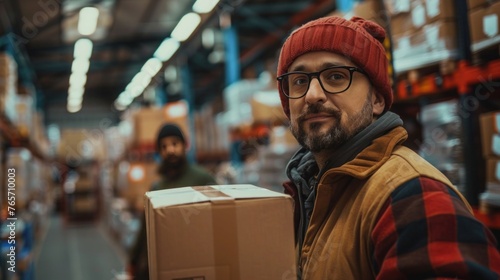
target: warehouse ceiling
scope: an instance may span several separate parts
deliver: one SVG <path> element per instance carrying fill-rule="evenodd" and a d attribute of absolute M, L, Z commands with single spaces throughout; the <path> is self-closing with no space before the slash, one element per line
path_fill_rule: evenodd
<path fill-rule="evenodd" d="M 163 40 L 168 37 L 182 16 L 192 10 L 193 0 L 21 0 L 0 0 L 0 36 L 16 48 L 21 83 L 33 84 L 36 89 L 36 101 L 38 108 L 44 112 L 46 124 L 56 124 L 61 127 L 97 126 L 103 119 L 118 120 L 120 113 L 113 105 L 114 101 L 144 64 L 153 54 Z M 172 59 L 163 65 L 164 70 L 169 64 L 188 71 L 195 105 L 199 106 L 218 95 L 220 96 L 225 85 L 226 64 L 220 60 L 221 54 L 216 47 L 204 48 L 201 39 L 204 30 L 209 28 L 217 31 L 226 26 L 234 26 L 237 36 L 239 62 L 242 76 L 265 70 L 275 61 L 279 44 L 292 28 L 312 18 L 327 14 L 334 9 L 335 0 L 221 0 L 211 13 L 202 15 L 202 22 L 193 35 L 181 47 Z M 75 41 L 81 37 L 76 29 L 80 9 L 89 6 L 98 7 L 100 12 L 97 30 L 90 38 L 94 44 L 88 72 L 82 110 L 76 113 L 69 113 L 66 109 L 69 82 Z M 176 88 L 166 83 L 161 71 L 152 81 L 165 90 L 165 95 L 175 94 Z"/>

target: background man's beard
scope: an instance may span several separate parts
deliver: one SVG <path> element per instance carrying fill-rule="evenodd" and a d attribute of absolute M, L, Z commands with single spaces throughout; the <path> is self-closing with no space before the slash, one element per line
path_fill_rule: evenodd
<path fill-rule="evenodd" d="M 174 173 L 178 170 L 182 168 L 186 160 L 184 157 L 181 157 L 173 155 L 169 155 L 168 158 L 162 160 L 158 168 L 158 172 L 160 175 L 164 175 Z"/>
<path fill-rule="evenodd" d="M 351 117 L 349 121 L 347 122 L 350 128 L 344 127 L 341 121 L 341 112 L 339 111 L 328 109 L 322 109 L 320 105 L 314 105 L 308 108 L 307 114 L 325 112 L 333 115 L 334 119 L 333 127 L 329 130 L 323 133 L 318 132 L 325 123 L 312 123 L 309 127 L 309 133 L 306 133 L 303 122 L 304 117 L 300 116 L 295 123 L 290 124 L 291 131 L 299 143 L 301 145 L 314 153 L 324 150 L 335 150 L 348 141 L 358 133 L 371 124 L 372 120 L 372 110 L 373 106 L 371 102 L 371 98 L 368 98 L 363 106 L 362 110 L 357 114 Z"/>

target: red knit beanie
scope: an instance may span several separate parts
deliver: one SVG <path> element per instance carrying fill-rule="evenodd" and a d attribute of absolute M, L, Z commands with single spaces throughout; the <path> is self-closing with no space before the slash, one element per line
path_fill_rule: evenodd
<path fill-rule="evenodd" d="M 286 40 L 281 50 L 278 64 L 277 75 L 279 76 L 287 72 L 289 67 L 297 57 L 309 52 L 320 51 L 326 51 L 336 53 L 345 56 L 366 72 L 370 81 L 375 87 L 378 93 L 384 96 L 385 102 L 385 111 L 388 111 L 393 101 L 393 95 L 388 74 L 387 66 L 388 62 L 383 44 L 386 34 L 384 29 L 374 22 L 365 20 L 359 17 L 353 17 L 349 20 L 338 17 L 333 16 L 317 19 L 305 24 L 293 32 Z M 283 93 L 280 87 L 278 86 L 283 109 L 288 118 L 290 117 L 289 104 L 289 100 Z"/>

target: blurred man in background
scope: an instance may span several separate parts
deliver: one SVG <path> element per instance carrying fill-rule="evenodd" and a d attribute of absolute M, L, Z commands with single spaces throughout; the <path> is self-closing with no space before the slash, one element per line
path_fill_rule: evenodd
<path fill-rule="evenodd" d="M 211 185 L 216 184 L 214 177 L 205 169 L 197 165 L 189 163 L 186 156 L 188 146 L 185 138 L 179 126 L 169 123 L 162 126 L 157 136 L 156 148 L 162 160 L 157 171 L 162 178 L 152 186 L 151 191 L 167 189 L 190 186 Z M 128 269 L 134 280 L 149 280 L 147 244 L 147 234 L 144 214 L 141 221 L 141 226 L 135 243 L 132 247 L 129 258 Z"/>

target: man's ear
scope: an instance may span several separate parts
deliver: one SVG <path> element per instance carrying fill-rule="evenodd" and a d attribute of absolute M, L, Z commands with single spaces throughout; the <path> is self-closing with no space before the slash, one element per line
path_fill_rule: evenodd
<path fill-rule="evenodd" d="M 378 116 L 382 114 L 384 112 L 385 106 L 385 98 L 380 94 L 376 91 L 374 91 L 374 92 L 372 95 L 372 104 L 373 109 L 372 113 L 374 116 Z"/>

